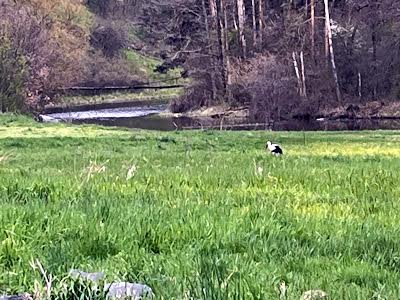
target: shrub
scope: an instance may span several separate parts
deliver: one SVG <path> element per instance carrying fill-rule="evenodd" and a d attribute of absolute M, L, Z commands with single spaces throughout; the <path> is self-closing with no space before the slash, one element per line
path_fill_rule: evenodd
<path fill-rule="evenodd" d="M 10 72 L 2 73 L 3 80 L 12 82 L 15 87 L 8 87 L 7 98 L 15 109 L 20 108 L 25 91 L 29 94 L 24 103 L 27 108 L 38 109 L 49 101 L 52 93 L 59 88 L 72 85 L 80 80 L 83 74 L 82 61 L 86 54 L 88 44 L 86 30 L 87 24 L 90 20 L 81 3 L 74 1 L 57 0 L 50 2 L 46 0 L 41 1 L 37 0 L 22 3 L 5 0 L 0 7 L 0 31 L 8 40 L 7 44 L 2 43 L 3 50 L 2 59 L 10 61 L 1 68 L 13 68 L 16 74 L 10 75 Z M 14 80 L 10 81 L 7 76 L 12 76 Z M 12 48 L 10 52 L 7 47 Z"/>
<path fill-rule="evenodd" d="M 24 100 L 24 81 L 26 78 L 26 66 L 24 57 L 20 54 L 13 50 L 10 38 L 5 33 L 0 31 L 0 112 L 20 110 L 22 108 Z"/>
<path fill-rule="evenodd" d="M 135 85 L 140 82 L 140 78 L 136 75 L 132 73 L 130 68 L 122 58 L 116 58 L 108 59 L 99 52 L 95 52 L 90 55 L 86 63 L 87 71 L 87 77 L 83 80 L 82 84 L 93 86 L 103 86 L 112 85 L 116 86 L 121 85 Z"/>
<path fill-rule="evenodd" d="M 122 28 L 114 23 L 109 23 L 104 25 L 99 25 L 95 28 L 91 34 L 90 41 L 91 45 L 96 49 L 102 51 L 103 55 L 109 58 L 113 58 L 117 57 L 122 49 L 126 46 L 128 38 L 126 33 L 127 31 Z"/>
<path fill-rule="evenodd" d="M 267 55 L 258 55 L 248 61 L 247 65 L 237 64 L 242 69 L 237 72 L 234 72 L 237 76 L 232 79 L 235 86 L 235 90 L 241 92 L 232 94 L 237 98 L 233 100 L 238 104 L 245 104 L 244 101 L 249 101 L 250 107 L 250 113 L 253 118 L 262 120 L 269 119 L 278 119 L 283 115 L 289 114 L 293 109 L 301 104 L 303 99 L 299 97 L 296 88 L 296 82 L 291 67 L 286 65 L 275 56 Z"/>
<path fill-rule="evenodd" d="M 189 111 L 189 110 L 199 108 L 206 105 L 210 104 L 209 102 L 212 97 L 210 89 L 205 82 L 197 81 L 188 87 L 186 87 L 184 95 L 183 95 L 170 103 L 170 110 L 174 113 L 179 113 Z"/>

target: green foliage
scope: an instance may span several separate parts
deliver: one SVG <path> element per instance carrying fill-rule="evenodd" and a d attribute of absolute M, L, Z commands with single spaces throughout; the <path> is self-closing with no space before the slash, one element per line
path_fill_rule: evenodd
<path fill-rule="evenodd" d="M 75 280 L 67 277 L 67 278 L 60 282 L 56 282 L 56 286 L 51 292 L 50 298 L 45 300 L 106 300 L 107 290 L 104 289 L 104 282 L 96 283 L 87 280 L 79 279 Z"/>
<path fill-rule="evenodd" d="M 93 126 L 41 125 L 13 116 L 0 116 L 0 158 L 0 191 L 0 290 L 33 291 L 33 281 L 42 278 L 30 268 L 31 258 L 38 258 L 49 272 L 61 278 L 72 268 L 94 271 L 103 271 L 113 280 L 119 279 L 145 283 L 152 287 L 158 299 L 185 299 L 185 295 L 200 299 L 279 299 L 277 286 L 284 280 L 288 286 L 287 299 L 298 299 L 304 291 L 317 288 L 326 291 L 332 299 L 399 299 L 398 283 L 400 279 L 398 224 L 400 189 L 400 133 L 395 131 L 333 132 L 267 132 L 223 132 L 213 131 L 167 132 L 119 130 Z M 271 157 L 264 149 L 266 139 L 280 142 L 286 153 L 282 158 Z M 80 286 L 73 286 L 70 291 L 80 290 Z"/>
<path fill-rule="evenodd" d="M 5 33 L 0 30 L 0 112 L 9 111 L 15 111 L 22 108 L 24 101 L 24 87 L 26 76 L 26 69 L 24 57 L 13 49 L 11 41 L 6 33 Z"/>

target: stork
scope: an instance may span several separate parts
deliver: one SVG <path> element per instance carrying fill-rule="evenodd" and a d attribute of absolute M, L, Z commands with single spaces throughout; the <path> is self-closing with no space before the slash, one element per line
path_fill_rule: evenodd
<path fill-rule="evenodd" d="M 283 155 L 283 151 L 280 145 L 270 142 L 272 141 L 267 141 L 266 147 L 273 155 L 278 156 Z"/>

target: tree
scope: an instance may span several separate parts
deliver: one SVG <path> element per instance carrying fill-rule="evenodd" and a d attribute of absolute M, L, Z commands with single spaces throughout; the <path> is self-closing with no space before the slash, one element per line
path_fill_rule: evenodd
<path fill-rule="evenodd" d="M 217 90 L 215 70 L 214 65 L 215 65 L 213 56 L 214 50 L 213 52 L 214 47 L 211 33 L 209 24 L 207 11 L 206 0 L 202 0 L 202 8 L 207 38 L 208 45 L 208 49 L 207 54 L 210 58 L 211 65 L 210 74 L 210 78 L 212 90 L 212 102 L 216 101 L 217 97 Z"/>

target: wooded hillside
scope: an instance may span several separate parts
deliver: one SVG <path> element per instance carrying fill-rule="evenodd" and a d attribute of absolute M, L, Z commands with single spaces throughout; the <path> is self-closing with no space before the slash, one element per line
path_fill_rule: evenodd
<path fill-rule="evenodd" d="M 394 100 L 400 98 L 400 2 L 392 0 L 306 0 L 302 1 L 276 0 L 187 0 L 174 1 L 174 5 L 163 5 L 160 0 L 158 9 L 149 14 L 149 18 L 164 18 L 170 25 L 170 37 L 185 60 L 185 66 L 195 80 L 187 98 L 176 104 L 176 110 L 183 110 L 188 106 L 218 103 L 222 99 L 232 105 L 249 104 L 253 115 L 260 118 L 276 118 L 289 112 L 311 113 L 326 107 L 336 106 L 347 103 L 363 103 L 374 100 Z"/>
<path fill-rule="evenodd" d="M 103 86 L 134 85 L 154 80 L 168 79 L 168 74 L 159 76 L 153 71 L 161 61 L 151 47 L 147 48 L 140 38 L 141 30 L 135 21 L 137 12 L 133 1 L 93 1 L 71 0 L 0 0 L 0 111 L 17 110 L 38 110 L 46 104 L 57 99 L 57 94 L 60 89 L 73 86 Z"/>
<path fill-rule="evenodd" d="M 254 118 L 274 118 L 296 111 L 303 114 L 346 103 L 363 103 L 374 100 L 395 100 L 400 98 L 400 2 L 395 0 L 157 0 L 150 1 L 136 0 L 54 0 L 2 0 L 0 7 L 0 61 L 0 95 L 3 110 L 27 104 L 34 106 L 53 97 L 52 92 L 58 88 L 79 84 L 99 85 L 132 84 L 149 79 L 149 73 L 140 66 L 141 56 L 135 63 L 126 59 L 140 52 L 162 59 L 164 63 L 151 65 L 158 73 L 163 74 L 177 67 L 184 67 L 183 75 L 192 79 L 184 97 L 175 101 L 171 107 L 176 111 L 223 102 L 232 105 L 249 105 Z"/>

